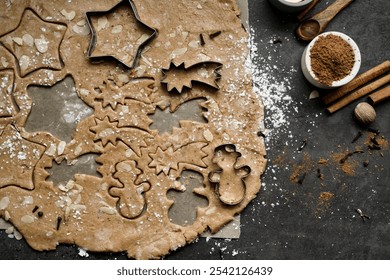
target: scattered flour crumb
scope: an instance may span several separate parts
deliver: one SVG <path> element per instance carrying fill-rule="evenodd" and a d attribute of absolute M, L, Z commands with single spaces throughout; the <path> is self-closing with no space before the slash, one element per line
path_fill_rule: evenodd
<path fill-rule="evenodd" d="M 84 249 L 82 248 L 78 248 L 79 252 L 78 255 L 82 257 L 88 258 L 89 256 L 88 252 Z"/>

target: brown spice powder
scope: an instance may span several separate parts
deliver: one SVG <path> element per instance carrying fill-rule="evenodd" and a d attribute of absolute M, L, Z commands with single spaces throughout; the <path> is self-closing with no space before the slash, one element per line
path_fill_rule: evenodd
<path fill-rule="evenodd" d="M 331 34 L 324 36 L 320 36 L 313 46 L 310 51 L 311 67 L 316 77 L 321 84 L 330 85 L 335 81 L 339 81 L 348 75 L 352 70 L 354 64 L 355 56 L 352 47 L 343 39 L 339 36 Z"/>
<path fill-rule="evenodd" d="M 337 167 L 335 168 L 340 168 L 346 175 L 353 176 L 355 175 L 355 171 L 358 166 L 358 164 L 355 160 L 351 160 L 349 157 L 348 160 L 341 162 L 342 159 L 345 159 L 346 155 L 350 153 L 349 152 L 348 150 L 337 153 L 332 153 L 331 157 L 332 157 L 333 162 L 335 163 Z"/>
<path fill-rule="evenodd" d="M 334 197 L 334 194 L 330 192 L 328 192 L 324 191 L 326 192 L 321 192 L 318 198 L 317 207 L 315 213 L 316 216 L 319 216 L 326 212 L 330 207 L 331 205 L 331 201 Z"/>
<path fill-rule="evenodd" d="M 375 140 L 376 145 L 377 144 L 383 150 L 388 150 L 389 148 L 389 144 L 388 140 L 383 137 L 385 136 L 379 136 L 376 134 L 372 132 L 368 132 L 370 133 L 367 133 L 366 139 L 364 143 L 368 148 Z"/>
<path fill-rule="evenodd" d="M 313 164 L 310 155 L 306 153 L 304 153 L 302 163 L 298 164 L 294 164 L 291 169 L 292 169 L 292 173 L 290 177 L 290 181 L 296 183 L 300 183 L 300 182 L 307 172 L 311 171 L 313 167 Z"/>
<path fill-rule="evenodd" d="M 318 206 L 326 206 L 324 207 L 329 208 L 330 206 L 330 201 L 334 196 L 334 194 L 330 192 L 321 192 L 321 193 L 318 199 Z"/>
<path fill-rule="evenodd" d="M 321 158 L 318 160 L 318 164 L 327 164 L 328 163 L 328 159 Z"/>

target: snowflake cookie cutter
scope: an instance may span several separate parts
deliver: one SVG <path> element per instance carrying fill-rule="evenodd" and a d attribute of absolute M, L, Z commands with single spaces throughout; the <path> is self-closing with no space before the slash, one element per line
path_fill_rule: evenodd
<path fill-rule="evenodd" d="M 219 170 L 210 172 L 208 178 L 211 183 L 215 185 L 215 190 L 220 201 L 226 205 L 233 206 L 242 202 L 246 194 L 246 187 L 245 178 L 251 173 L 251 168 L 246 165 L 237 165 L 238 160 L 241 156 L 241 153 L 237 152 L 235 144 L 226 144 L 217 147 L 214 151 L 213 163 L 217 164 Z"/>
<path fill-rule="evenodd" d="M 91 31 L 91 37 L 90 42 L 87 53 L 88 58 L 93 60 L 106 59 L 113 59 L 118 61 L 129 69 L 137 67 L 137 63 L 144 47 L 152 41 L 157 35 L 157 30 L 144 23 L 141 19 L 138 13 L 135 5 L 132 0 L 123 0 L 110 9 L 105 11 L 94 11 L 86 12 L 86 20 Z M 97 32 L 92 22 L 91 17 L 98 16 L 103 16 L 112 13 L 121 6 L 128 4 L 130 5 L 131 12 L 135 19 L 137 24 L 142 28 L 149 31 L 152 34 L 148 35 L 145 35 L 145 37 L 142 41 L 136 48 L 136 49 L 133 53 L 132 60 L 128 61 L 124 59 L 119 58 L 113 54 L 104 54 L 94 55 L 93 53 L 96 47 L 97 43 Z M 116 45 L 111 45 L 114 47 Z"/>
<path fill-rule="evenodd" d="M 168 92 L 172 92 L 174 88 L 180 93 L 186 88 L 191 89 L 193 86 L 192 82 L 195 82 L 208 85 L 216 90 L 220 90 L 219 80 L 221 79 L 221 75 L 220 71 L 222 68 L 223 64 L 219 62 L 211 61 L 204 61 L 196 63 L 190 66 L 186 66 L 185 62 L 180 63 L 176 63 L 172 61 L 167 68 L 162 69 L 162 73 L 163 75 L 161 81 L 162 84 L 166 84 Z M 173 75 L 168 75 L 173 71 L 174 71 Z"/>

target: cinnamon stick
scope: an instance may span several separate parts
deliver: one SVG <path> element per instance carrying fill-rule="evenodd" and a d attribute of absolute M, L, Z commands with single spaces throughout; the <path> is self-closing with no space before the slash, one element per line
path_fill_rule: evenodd
<path fill-rule="evenodd" d="M 384 85 L 388 83 L 390 83 L 390 74 L 387 75 L 375 81 L 370 83 L 363 87 L 355 91 L 338 101 L 334 104 L 327 108 L 328 113 L 333 113 L 341 109 L 352 102 L 374 91 Z"/>
<path fill-rule="evenodd" d="M 388 60 L 359 75 L 347 84 L 334 91 L 323 97 L 323 102 L 327 105 L 339 99 L 347 94 L 352 91 L 372 80 L 382 75 L 390 70 L 390 61 Z"/>
<path fill-rule="evenodd" d="M 389 98 L 390 98 L 390 85 L 369 95 L 369 101 L 374 105 L 375 105 Z"/>
<path fill-rule="evenodd" d="M 305 8 L 302 12 L 298 14 L 297 18 L 300 23 L 310 11 L 320 2 L 322 1 L 320 0 L 313 0 L 311 4 Z"/>

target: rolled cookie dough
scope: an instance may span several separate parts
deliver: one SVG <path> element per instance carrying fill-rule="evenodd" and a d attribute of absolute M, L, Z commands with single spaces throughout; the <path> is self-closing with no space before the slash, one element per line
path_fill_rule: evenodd
<path fill-rule="evenodd" d="M 263 108 L 252 89 L 251 73 L 245 67 L 248 55 L 248 35 L 242 26 L 236 1 L 230 0 L 172 0 L 96 1 L 67 1 L 69 0 L 0 1 L 1 15 L 4 19 L 0 28 L 0 112 L 7 112 L 0 115 L 0 216 L 15 226 L 31 247 L 37 250 L 54 250 L 59 243 L 74 244 L 89 251 L 102 252 L 126 252 L 130 258 L 143 259 L 159 258 L 180 247 L 193 241 L 206 230 L 218 231 L 244 209 L 260 190 L 260 177 L 266 165 L 264 141 L 257 133 L 263 118 Z M 47 109 L 54 100 L 63 99 L 64 113 L 52 124 L 57 127 L 54 132 L 43 129 L 34 130 L 31 112 L 46 106 L 37 106 L 31 86 L 45 86 Z M 55 166 L 60 165 L 76 165 L 85 155 L 94 160 L 95 171 L 87 173 L 80 170 L 64 183 L 53 182 Z M 155 116 L 162 111 L 172 119 L 179 110 L 185 113 L 174 126 L 164 130 L 158 128 Z M 173 211 L 193 213 L 193 220 L 175 220 Z M 75 92 L 82 102 L 76 103 L 66 98 Z M 92 57 L 88 51 L 96 47 L 100 57 Z M 171 65 L 182 65 L 179 80 L 175 76 L 178 70 Z M 183 193 L 192 203 L 179 203 Z M 73 131 L 65 137 L 60 133 L 68 130 L 70 123 Z M 86 113 L 77 115 L 82 109 L 80 103 L 87 108 Z M 135 58 L 135 63 L 129 68 L 128 62 Z M 42 120 L 48 117 L 42 112 Z"/>

